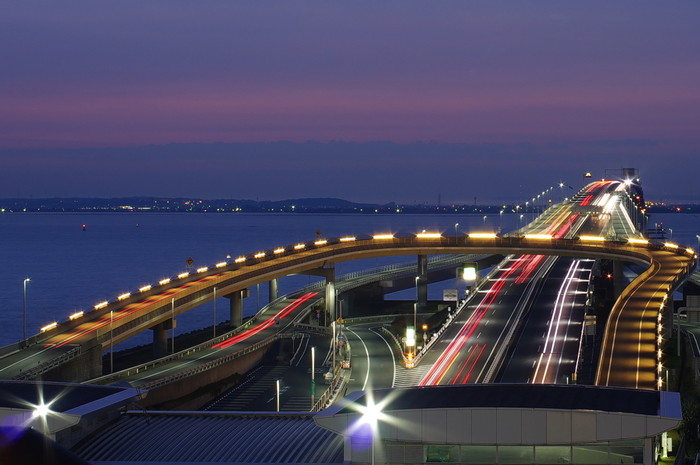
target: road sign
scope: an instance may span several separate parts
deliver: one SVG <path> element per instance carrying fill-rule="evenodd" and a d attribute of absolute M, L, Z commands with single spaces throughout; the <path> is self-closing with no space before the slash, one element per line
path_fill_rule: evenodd
<path fill-rule="evenodd" d="M 458 290 L 456 289 L 444 289 L 443 292 L 443 301 L 458 301 Z"/>

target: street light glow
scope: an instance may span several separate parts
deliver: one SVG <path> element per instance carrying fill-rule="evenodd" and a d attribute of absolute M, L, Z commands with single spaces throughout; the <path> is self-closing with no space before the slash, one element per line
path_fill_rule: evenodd
<path fill-rule="evenodd" d="M 46 325 L 40 328 L 40 332 L 45 332 L 55 328 L 58 324 L 57 322 L 53 322 L 51 323 Z"/>
<path fill-rule="evenodd" d="M 545 240 L 551 240 L 553 235 L 549 234 L 525 234 L 524 238 L 526 239 Z"/>
<path fill-rule="evenodd" d="M 32 418 L 45 418 L 50 412 L 49 406 L 45 404 L 42 401 L 42 403 L 34 407 L 32 414 Z"/>
<path fill-rule="evenodd" d="M 469 233 L 468 236 L 469 238 L 482 239 L 492 239 L 497 237 L 498 236 L 494 233 Z"/>
<path fill-rule="evenodd" d="M 606 240 L 606 238 L 602 236 L 593 236 L 583 235 L 578 238 L 583 241 L 587 241 L 602 242 Z"/>

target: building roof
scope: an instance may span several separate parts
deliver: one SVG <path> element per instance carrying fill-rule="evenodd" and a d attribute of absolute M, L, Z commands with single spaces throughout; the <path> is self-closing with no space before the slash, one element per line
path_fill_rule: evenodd
<path fill-rule="evenodd" d="M 382 410 L 389 411 L 414 409 L 463 408 L 520 408 L 543 409 L 585 410 L 671 417 L 680 417 L 680 411 L 667 411 L 660 391 L 594 386 L 572 385 L 498 384 L 472 384 L 468 385 L 419 387 L 400 389 L 387 389 L 353 393 L 347 396 L 347 401 L 339 403 L 324 411 L 322 415 L 347 414 L 357 412 L 351 404 L 366 405 L 370 395 L 376 405 L 382 402 Z"/>
<path fill-rule="evenodd" d="M 94 435 L 73 450 L 82 459 L 92 462 L 104 461 L 145 463 L 162 462 L 180 462 L 203 463 L 213 462 L 244 463 L 343 463 L 343 437 L 318 426 L 313 421 L 312 414 L 287 414 L 220 412 L 127 412 L 117 421 Z"/>
<path fill-rule="evenodd" d="M 126 393 L 127 398 L 133 397 L 135 391 L 126 387 L 114 386 L 103 386 L 57 382 L 15 381 L 1 381 L 0 386 L 0 409 L 31 409 L 35 406 L 42 404 L 50 405 L 51 411 L 59 413 L 71 413 L 82 406 L 103 400 L 115 395 Z"/>

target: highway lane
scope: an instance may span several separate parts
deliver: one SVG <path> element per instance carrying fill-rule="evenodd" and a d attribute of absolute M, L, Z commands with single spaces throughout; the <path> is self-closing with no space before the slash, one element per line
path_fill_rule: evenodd
<path fill-rule="evenodd" d="M 279 382 L 279 395 L 280 411 L 310 411 L 316 400 L 324 393 L 328 386 L 324 381 L 324 373 L 328 371 L 331 357 L 330 340 L 326 335 L 311 333 L 297 333 L 291 348 L 288 340 L 286 347 L 280 354 L 286 359 L 273 361 L 276 357 L 268 357 L 259 365 L 244 375 L 244 379 L 220 396 L 204 406 L 201 410 L 218 411 L 275 411 L 277 403 L 277 382 Z M 315 370 L 315 393 L 312 393 L 311 374 L 311 348 L 315 349 L 316 359 Z"/>
<path fill-rule="evenodd" d="M 424 363 L 432 363 L 432 367 L 418 385 L 459 384 L 493 381 L 499 365 L 506 353 L 505 348 L 508 342 L 515 332 L 521 317 L 527 308 L 537 280 L 533 279 L 546 271 L 547 267 L 540 266 L 541 256 L 517 256 L 506 258 L 499 266 L 498 271 L 489 278 L 489 285 L 482 287 L 483 297 L 461 311 L 431 350 L 440 354 L 436 359 L 424 358 Z"/>
<path fill-rule="evenodd" d="M 441 354 L 437 357 L 424 357 L 423 363 L 433 364 L 419 385 L 454 384 L 495 381 L 507 349 L 510 348 L 509 368 L 505 370 L 507 380 L 521 382 L 552 382 L 557 380 L 558 373 L 566 370 L 559 365 L 570 363 L 563 356 L 555 357 L 555 353 L 573 349 L 570 344 L 562 346 L 558 340 L 560 334 L 568 334 L 582 323 L 583 313 L 569 314 L 562 322 L 563 308 L 541 294 L 540 282 L 560 282 L 559 276 L 550 275 L 550 270 L 568 266 L 573 260 L 537 255 L 524 255 L 509 258 L 500 265 L 497 273 L 491 278 L 494 282 L 485 287 L 486 296 L 456 319 L 432 350 Z M 522 232 L 527 235 L 538 235 L 540 239 L 572 237 L 585 228 L 591 215 L 587 210 L 599 209 L 610 203 L 611 193 L 620 189 L 621 183 L 607 181 L 594 183 L 575 196 L 571 202 L 561 204 L 549 209 L 539 221 L 535 221 Z M 533 330 L 544 334 L 545 343 L 533 347 Z M 542 332 L 539 328 L 543 314 L 548 316 L 545 321 L 557 321 Z M 531 342 L 518 344 L 512 339 L 522 334 L 520 340 Z M 533 315 L 539 316 L 530 323 L 528 319 Z M 523 325 L 521 319 L 529 322 Z"/>
<path fill-rule="evenodd" d="M 180 373 L 189 369 L 194 369 L 207 363 L 213 363 L 219 359 L 236 352 L 243 346 L 251 346 L 279 333 L 292 328 L 295 320 L 314 305 L 319 303 L 323 297 L 317 293 L 307 293 L 294 298 L 282 299 L 270 307 L 265 313 L 265 318 L 247 330 L 231 336 L 207 348 L 201 350 L 195 354 L 185 357 L 166 361 L 151 369 L 132 373 L 126 369 L 119 378 L 128 382 L 135 386 L 145 386 L 152 382 Z"/>
<path fill-rule="evenodd" d="M 74 322 L 64 331 L 48 331 L 35 336 L 36 344 L 29 345 L 23 349 L 2 358 L 2 363 L 0 367 L 0 376 L 4 379 L 10 379 L 39 365 L 53 360 L 81 345 L 89 346 L 89 342 L 97 338 L 102 341 L 102 348 L 107 349 L 112 344 L 116 344 L 124 339 L 119 336 L 119 329 L 121 325 L 127 323 L 128 319 L 138 317 L 150 311 L 155 307 L 166 305 L 171 302 L 174 295 L 194 287 L 199 287 L 220 276 L 220 274 L 215 274 L 177 285 L 149 296 L 138 302 L 128 303 L 114 311 L 106 311 L 99 309 L 91 313 L 90 318 L 82 318 Z M 110 333 L 115 337 L 110 339 Z"/>
<path fill-rule="evenodd" d="M 651 267 L 637 277 L 623 292 L 611 311 L 603 340 L 596 380 L 597 385 L 629 387 L 641 389 L 655 389 L 662 388 L 663 378 L 658 375 L 664 370 L 661 364 L 663 353 L 660 348 L 663 338 L 658 338 L 656 329 L 660 326 L 660 316 L 665 307 L 670 304 L 667 300 L 669 294 L 679 282 L 679 277 L 689 272 L 689 268 L 693 263 L 693 259 L 686 255 L 677 254 L 674 247 L 665 247 L 669 249 L 655 254 Z"/>
<path fill-rule="evenodd" d="M 557 383 L 565 383 L 576 370 L 587 290 L 594 261 L 570 258 L 559 258 L 548 274 L 511 351 L 511 355 L 502 369 L 498 382 Z"/>
<path fill-rule="evenodd" d="M 344 332 L 351 347 L 351 378 L 347 387 L 347 392 L 362 390 L 385 388 L 391 388 L 395 386 L 396 380 L 397 361 L 392 348 L 391 342 L 384 337 L 378 328 L 378 323 L 358 323 L 347 326 Z"/>

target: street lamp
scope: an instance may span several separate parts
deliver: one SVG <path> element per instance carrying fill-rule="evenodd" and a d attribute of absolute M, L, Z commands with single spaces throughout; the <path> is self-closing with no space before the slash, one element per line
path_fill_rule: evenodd
<path fill-rule="evenodd" d="M 216 335 L 216 293 L 217 289 L 215 286 L 213 289 L 213 313 L 212 317 L 213 321 L 213 336 L 215 339 Z"/>
<path fill-rule="evenodd" d="M 458 235 L 458 229 L 459 223 L 455 223 L 454 225 L 455 231 L 455 237 L 459 236 Z"/>
<path fill-rule="evenodd" d="M 23 279 L 23 340 L 27 340 L 27 282 L 31 281 L 28 277 Z"/>
<path fill-rule="evenodd" d="M 113 310 L 110 310 L 110 373 L 113 373 L 113 320 Z"/>

